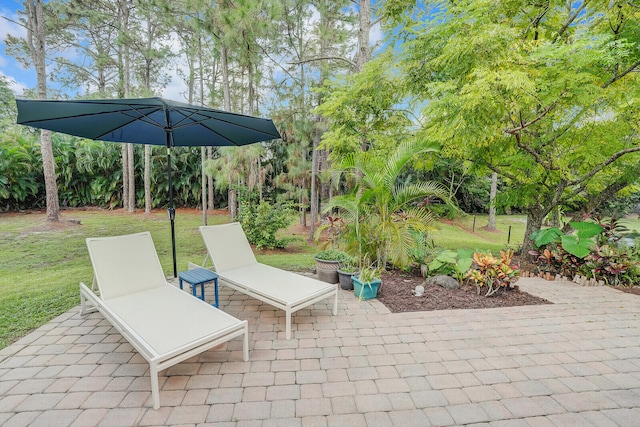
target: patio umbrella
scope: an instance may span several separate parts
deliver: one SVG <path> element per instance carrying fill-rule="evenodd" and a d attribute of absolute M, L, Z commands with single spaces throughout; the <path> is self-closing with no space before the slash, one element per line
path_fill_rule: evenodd
<path fill-rule="evenodd" d="M 157 98 L 82 100 L 39 100 L 17 99 L 18 116 L 17 123 L 29 126 L 68 134 L 90 139 L 117 142 L 163 145 L 167 147 L 169 195 L 169 206 L 168 211 L 171 224 L 172 248 L 174 276 L 177 276 L 174 219 L 175 215 L 173 196 L 171 161 L 171 148 L 175 146 L 240 146 L 262 141 L 280 138 L 279 133 L 270 119 L 249 116 L 162 99 Z"/>

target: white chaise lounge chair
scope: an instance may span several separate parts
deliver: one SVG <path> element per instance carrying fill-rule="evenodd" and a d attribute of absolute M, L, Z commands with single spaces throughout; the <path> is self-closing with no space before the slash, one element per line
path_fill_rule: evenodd
<path fill-rule="evenodd" d="M 99 296 L 84 284 L 80 283 L 81 306 L 82 314 L 97 309 L 131 344 L 149 363 L 152 395 L 154 410 L 160 407 L 158 380 L 158 372 L 239 336 L 244 335 L 243 359 L 248 361 L 248 324 L 246 320 L 242 321 L 167 283 L 150 234 L 145 232 L 131 235 L 87 239 L 87 244 L 94 272 L 94 284 L 98 286 Z M 88 306 L 88 301 L 93 307 Z"/>
<path fill-rule="evenodd" d="M 326 298 L 334 297 L 333 314 L 337 315 L 338 297 L 338 285 L 329 284 L 312 278 L 266 265 L 257 262 L 249 243 L 240 224 L 238 222 L 213 226 L 201 226 L 200 230 L 215 270 L 223 284 L 285 311 L 286 315 L 286 339 L 291 339 L 291 317 L 292 313 Z"/>

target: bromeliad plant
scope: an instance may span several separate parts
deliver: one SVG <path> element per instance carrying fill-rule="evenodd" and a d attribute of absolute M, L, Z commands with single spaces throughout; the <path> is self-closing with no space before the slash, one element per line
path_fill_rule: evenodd
<path fill-rule="evenodd" d="M 482 289 L 486 287 L 486 291 L 485 296 L 488 297 L 509 286 L 517 281 L 520 273 L 517 267 L 512 264 L 514 254 L 512 250 L 500 251 L 500 258 L 495 257 L 492 253 L 479 253 L 477 252 L 473 254 L 474 267 L 466 273 L 466 277 L 475 284 L 478 296 Z"/>

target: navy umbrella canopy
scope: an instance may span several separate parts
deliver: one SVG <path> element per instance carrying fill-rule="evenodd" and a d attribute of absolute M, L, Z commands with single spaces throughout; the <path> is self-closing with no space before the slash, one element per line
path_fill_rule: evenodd
<path fill-rule="evenodd" d="M 174 276 L 177 276 L 174 223 L 175 211 L 173 204 L 173 195 L 171 165 L 171 148 L 175 146 L 240 146 L 280 138 L 280 134 L 270 119 L 249 116 L 157 98 L 135 99 L 67 100 L 39 100 L 17 99 L 18 116 L 17 123 L 29 126 L 77 136 L 89 139 L 105 141 L 162 145 L 167 147 L 169 187 L 169 214 L 171 225 Z"/>

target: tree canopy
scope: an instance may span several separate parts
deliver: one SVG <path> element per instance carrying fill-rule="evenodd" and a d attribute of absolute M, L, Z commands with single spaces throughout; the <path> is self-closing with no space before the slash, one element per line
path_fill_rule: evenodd
<path fill-rule="evenodd" d="M 393 44 L 397 59 L 401 63 L 406 91 L 423 101 L 421 134 L 426 138 L 440 143 L 445 154 L 461 160 L 469 160 L 500 175 L 507 185 L 500 199 L 502 205 L 522 207 L 528 214 L 528 232 L 539 229 L 544 217 L 556 206 L 594 208 L 594 198 L 609 197 L 637 179 L 640 147 L 638 105 L 640 98 L 640 82 L 636 71 L 640 63 L 640 14 L 637 6 L 628 1 L 490 1 L 486 0 L 413 2 L 393 0 L 386 3 L 386 22 L 395 28 Z M 525 250 L 530 241 L 525 237 Z"/>

